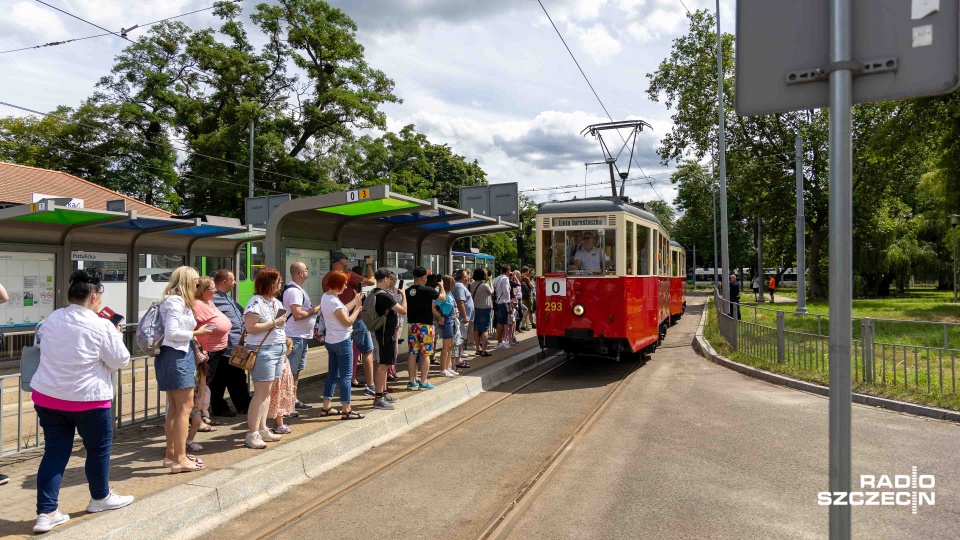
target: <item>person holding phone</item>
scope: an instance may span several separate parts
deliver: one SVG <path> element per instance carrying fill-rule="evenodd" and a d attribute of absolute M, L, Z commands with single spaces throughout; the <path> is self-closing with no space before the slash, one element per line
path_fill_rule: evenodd
<path fill-rule="evenodd" d="M 194 409 L 191 413 L 191 426 L 189 431 L 186 445 L 189 452 L 197 452 L 202 451 L 203 447 L 194 441 L 197 432 L 211 432 L 216 431 L 201 414 L 202 404 L 210 391 L 207 385 L 208 374 L 214 372 L 223 358 L 228 342 L 228 336 L 232 327 L 232 323 L 212 302 L 217 290 L 213 278 L 205 276 L 200 278 L 194 304 L 197 324 L 196 329 L 204 328 L 210 332 L 196 338 L 202 349 L 208 356 L 206 369 L 197 370 L 201 373 L 197 386 Z"/>
<path fill-rule="evenodd" d="M 293 350 L 288 356 L 294 383 L 294 393 L 295 395 L 300 373 L 305 369 L 308 349 L 308 341 L 312 338 L 313 330 L 320 309 L 320 305 L 314 306 L 309 295 L 303 287 L 309 276 L 307 266 L 302 262 L 298 261 L 291 264 L 289 269 L 291 278 L 284 289 L 282 296 L 283 307 L 288 311 L 289 317 L 285 329 L 287 336 L 293 340 Z M 294 406 L 298 410 L 310 410 L 311 406 L 303 403 L 296 397 Z"/>
<path fill-rule="evenodd" d="M 325 275 L 322 281 L 322 288 L 325 293 L 330 292 L 329 279 L 334 271 L 340 272 L 347 276 L 347 282 L 342 292 L 337 295 L 342 304 L 347 305 L 353 302 L 362 286 L 372 286 L 376 284 L 370 257 L 365 258 L 366 276 L 362 276 L 349 268 L 349 260 L 346 255 L 341 252 L 333 252 L 331 256 L 331 272 Z M 354 380 L 356 387 L 365 387 L 364 393 L 371 396 L 375 396 L 373 354 L 374 345 L 372 335 L 359 317 L 352 322 L 351 340 L 361 358 L 365 376 L 365 386 Z"/>
<path fill-rule="evenodd" d="M 255 364 L 249 375 L 254 383 L 254 394 L 248 409 L 248 432 L 245 438 L 245 445 L 254 449 L 262 449 L 266 447 L 266 442 L 278 442 L 281 436 L 270 431 L 266 426 L 272 389 L 282 375 L 286 343 L 285 325 L 287 321 L 282 305 L 276 297 L 282 286 L 282 279 L 278 270 L 269 267 L 259 271 L 254 284 L 254 295 L 248 303 L 244 313 L 244 325 L 247 332 L 246 346 L 257 351 Z"/>
<path fill-rule="evenodd" d="M 323 393 L 323 405 L 319 412 L 322 417 L 340 414 L 342 420 L 356 420 L 365 416 L 351 409 L 351 387 L 350 383 L 354 364 L 352 350 L 353 345 L 351 337 L 354 324 L 359 318 L 362 307 L 361 298 L 355 295 L 351 302 L 345 305 L 339 298 L 348 287 L 348 275 L 335 269 L 326 275 L 325 280 L 329 288 L 320 300 L 321 310 L 326 326 L 326 340 L 324 345 L 328 354 L 328 372 Z M 333 409 L 331 402 L 338 387 L 341 405 L 340 410 Z"/>

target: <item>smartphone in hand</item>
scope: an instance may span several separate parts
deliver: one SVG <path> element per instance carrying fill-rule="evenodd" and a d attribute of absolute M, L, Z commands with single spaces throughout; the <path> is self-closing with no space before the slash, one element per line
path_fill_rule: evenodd
<path fill-rule="evenodd" d="M 286 315 L 286 310 L 283 308 L 281 308 L 277 311 L 276 316 L 277 320 L 278 319 Z"/>

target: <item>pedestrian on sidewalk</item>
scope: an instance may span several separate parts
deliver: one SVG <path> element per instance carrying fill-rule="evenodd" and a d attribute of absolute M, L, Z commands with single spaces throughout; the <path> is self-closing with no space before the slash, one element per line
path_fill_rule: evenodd
<path fill-rule="evenodd" d="M 313 330 L 320 307 L 312 304 L 310 296 L 303 287 L 306 280 L 309 276 L 307 265 L 299 261 L 291 264 L 290 269 L 291 280 L 287 284 L 282 295 L 283 306 L 291 315 L 285 328 L 286 335 L 293 340 L 293 352 L 288 355 L 296 394 L 300 373 L 305 369 L 308 349 L 308 340 L 312 338 Z M 308 410 L 312 407 L 303 403 L 296 397 L 295 402 L 296 410 Z"/>
<path fill-rule="evenodd" d="M 443 347 L 441 351 L 441 374 L 445 377 L 454 377 L 459 375 L 452 364 L 453 350 L 455 346 L 457 310 L 453 294 L 446 294 L 443 300 L 435 300 L 435 306 L 439 310 L 440 332 L 440 337 L 443 341 Z M 456 282 L 453 277 L 449 275 L 442 276 L 443 290 L 454 290 Z"/>
<path fill-rule="evenodd" d="M 0 283 L 0 305 L 9 301 L 9 296 L 5 288 Z M 9 476 L 0 473 L 0 485 L 8 484 L 9 480 Z M 3 345 L 3 336 L 1 331 L 0 333 L 0 349 Z"/>
<path fill-rule="evenodd" d="M 511 267 L 507 264 L 503 264 L 500 269 L 500 273 L 493 283 L 493 295 L 495 307 L 495 315 L 496 332 L 498 344 L 497 349 L 510 348 L 510 342 L 504 339 L 510 314 L 510 305 L 512 293 L 510 282 Z"/>
<path fill-rule="evenodd" d="M 207 328 L 211 333 L 196 338 L 202 350 L 207 356 L 206 362 L 196 364 L 198 379 L 195 391 L 195 406 L 191 414 L 191 422 L 186 443 L 187 452 L 199 452 L 203 450 L 202 446 L 194 440 L 197 432 L 213 432 L 217 429 L 207 424 L 203 417 L 203 403 L 208 390 L 207 386 L 208 376 L 210 369 L 209 360 L 215 352 L 220 358 L 227 344 L 228 336 L 231 326 L 230 321 L 213 305 L 212 300 L 216 292 L 216 287 L 213 279 L 205 275 L 200 279 L 194 302 L 194 307 L 197 322 L 196 329 Z"/>
<path fill-rule="evenodd" d="M 760 288 L 760 278 L 755 274 L 751 282 L 751 288 L 754 294 L 755 298 L 755 302 L 759 302 Z"/>
<path fill-rule="evenodd" d="M 163 321 L 164 335 L 160 350 L 154 361 L 158 389 L 166 393 L 168 404 L 164 426 L 166 441 L 166 450 L 163 466 L 170 469 L 172 473 L 189 472 L 204 469 L 205 465 L 201 460 L 187 454 L 186 449 L 191 413 L 195 405 L 194 396 L 196 369 L 194 339 L 211 334 L 211 330 L 205 327 L 198 328 L 195 307 L 195 297 L 199 284 L 199 275 L 195 269 L 184 265 L 174 270 L 162 297 L 159 313 Z"/>
<path fill-rule="evenodd" d="M 531 277 L 532 270 L 527 267 L 523 267 L 521 274 L 521 299 L 524 310 L 524 316 L 521 328 L 523 330 L 536 329 L 535 319 L 534 321 L 535 313 L 533 299 L 534 283 Z"/>
<path fill-rule="evenodd" d="M 246 346 L 257 351 L 254 368 L 250 372 L 250 376 L 254 383 L 254 394 L 248 410 L 248 431 L 245 437 L 245 445 L 254 449 L 262 449 L 266 447 L 266 442 L 278 442 L 282 437 L 268 430 L 266 423 L 268 415 L 273 387 L 282 376 L 286 346 L 285 325 L 287 321 L 287 315 L 280 312 L 282 305 L 276 297 L 282 286 L 282 280 L 278 270 L 271 268 L 265 268 L 258 273 L 254 283 L 254 295 L 247 304 L 244 313 L 244 324 L 247 332 Z"/>
<path fill-rule="evenodd" d="M 774 276 L 771 276 L 769 280 L 768 286 L 770 294 L 770 302 L 773 303 L 775 302 L 774 298 L 774 294 L 776 289 L 776 281 Z"/>
<path fill-rule="evenodd" d="M 232 365 L 228 361 L 233 348 L 239 343 L 243 332 L 243 307 L 230 295 L 236 284 L 234 273 L 221 268 L 214 276 L 214 282 L 217 290 L 211 302 L 230 322 L 226 348 L 218 353 L 211 353 L 208 360 L 210 371 L 210 389 L 211 393 L 210 404 L 211 412 L 216 416 L 234 417 L 238 414 L 247 414 L 250 398 L 245 370 Z M 228 391 L 236 411 L 231 410 L 224 398 L 224 391 Z"/>
<path fill-rule="evenodd" d="M 352 335 L 358 318 L 362 310 L 362 297 L 356 294 L 349 304 L 344 304 L 339 297 L 348 287 L 348 275 L 338 270 L 333 270 L 325 276 L 324 281 L 327 286 L 327 291 L 321 298 L 321 312 L 326 325 L 325 347 L 328 354 L 328 373 L 324 387 L 323 400 L 320 416 L 324 417 L 339 414 L 342 420 L 361 419 L 365 416 L 351 409 L 351 383 L 354 364 Z M 341 410 L 337 411 L 331 405 L 335 388 L 339 388 Z"/>
<path fill-rule="evenodd" d="M 283 360 L 283 370 L 280 378 L 273 387 L 269 404 L 268 417 L 274 419 L 274 427 L 270 430 L 277 435 L 289 434 L 292 430 L 284 423 L 283 416 L 292 414 L 295 410 L 296 404 L 296 385 L 289 358 L 295 350 L 294 340 L 287 336 L 286 354 Z"/>
<path fill-rule="evenodd" d="M 431 389 L 436 387 L 428 382 L 430 364 L 429 357 L 434 352 L 435 332 L 433 322 L 433 308 L 435 300 L 443 301 L 446 297 L 442 282 L 438 284 L 438 288 L 434 288 L 427 285 L 427 270 L 422 267 L 417 267 L 413 270 L 414 284 L 406 290 L 408 310 L 408 346 L 409 350 L 407 360 L 409 382 L 407 386 L 409 390 Z M 419 382 L 417 378 L 418 364 L 420 373 Z"/>
<path fill-rule="evenodd" d="M 465 361 L 465 357 L 464 352 L 469 344 L 470 330 L 470 325 L 474 318 L 474 314 L 475 308 L 473 299 L 466 285 L 471 281 L 470 273 L 463 269 L 456 271 L 454 275 L 455 283 L 452 293 L 457 305 L 459 317 L 459 325 L 461 337 L 461 341 L 454 354 L 457 361 L 456 367 L 460 369 L 470 368 L 469 362 Z"/>
<path fill-rule="evenodd" d="M 392 410 L 397 399 L 392 397 L 387 391 L 387 379 L 390 367 L 395 366 L 398 353 L 399 323 L 401 317 L 407 313 L 406 297 L 402 295 L 400 303 L 388 292 L 396 286 L 398 279 L 396 273 L 386 267 L 377 269 L 375 276 L 377 282 L 376 287 L 372 293 L 375 300 L 375 313 L 378 318 L 385 317 L 382 326 L 374 331 L 377 352 L 376 357 L 377 364 L 374 378 L 375 386 L 375 399 L 373 407 L 377 409 Z"/>
<path fill-rule="evenodd" d="M 740 312 L 741 285 L 735 273 L 730 273 L 730 297 L 731 297 L 730 314 L 731 318 L 735 316 L 738 321 L 741 317 Z"/>
<path fill-rule="evenodd" d="M 475 313 L 474 328 L 476 332 L 476 351 L 475 356 L 492 356 L 488 349 L 488 336 L 493 308 L 493 289 L 487 282 L 488 277 L 485 269 L 477 268 L 473 274 L 473 283 L 468 287 L 475 304 Z"/>
<path fill-rule="evenodd" d="M 113 419 L 111 413 L 111 401 L 113 397 L 113 371 L 127 365 L 130 359 L 120 328 L 97 314 L 101 309 L 103 289 L 101 271 L 95 267 L 72 272 L 67 296 L 71 305 L 56 310 L 36 328 L 36 343 L 40 350 L 40 364 L 31 382 L 34 407 L 45 438 L 44 452 L 37 474 L 37 519 L 33 532 L 46 532 L 68 521 L 70 516 L 59 511 L 58 498 L 64 472 L 73 449 L 75 435 L 78 431 L 86 451 L 85 473 L 91 496 L 86 512 L 97 512 L 121 508 L 133 502 L 134 497 L 118 495 L 109 488 L 109 462 L 113 436 Z"/>
<path fill-rule="evenodd" d="M 331 256 L 331 271 L 322 278 L 322 290 L 326 293 L 330 291 L 328 280 L 333 271 L 339 271 L 348 277 L 348 282 L 342 293 L 338 297 L 343 305 L 349 305 L 362 291 L 362 287 L 375 285 L 376 281 L 373 275 L 372 258 L 368 256 L 363 259 L 366 267 L 366 275 L 362 275 L 349 267 L 349 261 L 346 255 L 341 252 L 333 252 Z M 352 383 L 355 387 L 364 388 L 364 393 L 371 396 L 375 394 L 375 389 L 372 383 L 374 375 L 373 356 L 373 339 L 371 334 L 359 317 L 353 322 L 351 337 L 353 344 L 350 354 L 354 355 L 353 346 L 357 349 L 363 367 L 365 379 L 364 383 L 359 382 L 353 369 Z"/>
<path fill-rule="evenodd" d="M 387 290 L 388 294 L 394 299 L 396 303 L 406 306 L 406 296 L 403 290 L 403 280 L 395 279 L 392 286 Z M 398 329 L 396 338 L 398 346 L 403 342 L 400 332 L 401 329 L 405 328 L 406 322 L 406 318 L 405 314 L 398 314 L 398 319 L 397 323 Z M 387 377 L 387 382 L 397 382 L 399 379 L 396 370 L 396 365 L 390 365 L 388 370 Z M 385 388 L 386 392 L 390 392 L 389 388 Z"/>

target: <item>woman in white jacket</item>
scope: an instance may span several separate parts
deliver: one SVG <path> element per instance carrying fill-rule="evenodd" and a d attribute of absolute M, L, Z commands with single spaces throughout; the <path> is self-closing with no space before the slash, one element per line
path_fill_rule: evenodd
<path fill-rule="evenodd" d="M 40 351 L 40 364 L 31 382 L 33 403 L 45 438 L 44 452 L 37 475 L 37 521 L 33 531 L 46 532 L 68 520 L 69 516 L 58 510 L 58 498 L 62 477 L 73 449 L 75 433 L 79 432 L 87 453 L 85 469 L 91 497 L 86 512 L 97 512 L 120 508 L 130 504 L 135 497 L 118 495 L 109 489 L 109 463 L 113 432 L 111 401 L 113 397 L 112 371 L 127 365 L 130 359 L 119 328 L 97 314 L 101 309 L 103 288 L 100 269 L 86 269 L 72 272 L 68 294 L 69 306 L 56 310 L 36 330 L 36 341 Z"/>
<path fill-rule="evenodd" d="M 188 434 L 190 413 L 194 405 L 195 376 L 196 372 L 193 338 L 211 333 L 206 327 L 197 329 L 194 307 L 195 294 L 199 284 L 199 274 L 191 267 L 183 266 L 175 269 L 165 290 L 159 311 L 163 321 L 164 335 L 160 350 L 155 359 L 155 371 L 158 388 L 167 393 L 168 407 L 165 423 L 166 451 L 163 466 L 169 468 L 174 473 L 202 470 L 206 466 L 201 460 L 186 454 L 186 443 Z"/>

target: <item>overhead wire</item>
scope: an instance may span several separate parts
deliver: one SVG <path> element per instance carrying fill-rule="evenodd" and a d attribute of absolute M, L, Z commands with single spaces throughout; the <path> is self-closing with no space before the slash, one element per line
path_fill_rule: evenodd
<path fill-rule="evenodd" d="M 106 33 L 59 41 L 55 41 L 32 46 L 8 50 L 4 51 L 0 51 L 0 54 L 5 54 L 27 50 L 57 46 L 79 41 L 102 37 L 109 35 L 117 35 L 113 32 L 106 29 Z M 142 29 L 170 20 L 185 17 L 197 13 L 210 10 L 216 8 L 216 4 L 207 7 L 156 20 L 148 23 L 138 24 L 126 30 L 128 32 L 137 29 Z M 79 18 L 60 9 L 50 6 L 57 10 L 67 14 L 75 18 Z M 243 0 L 228 0 L 229 2 L 238 3 Z M 98 25 L 94 25 L 88 21 L 80 19 L 89 24 L 99 27 Z"/>
<path fill-rule="evenodd" d="M 613 122 L 613 118 L 604 104 L 570 48 L 541 0 L 537 0 L 538 3 L 569 54 L 594 95 L 610 121 Z M 646 177 L 646 174 L 636 157 L 632 157 L 633 162 L 636 164 L 642 174 Z M 616 131 L 626 145 L 626 140 L 617 128 Z"/>
<path fill-rule="evenodd" d="M 213 160 L 242 167 L 249 170 L 251 165 L 245 163 L 229 160 L 192 151 L 176 145 L 172 143 L 168 143 L 170 147 L 186 154 Z M 81 126 L 87 127 L 93 129 L 99 129 L 99 126 L 64 119 L 53 114 L 34 110 L 6 102 L 0 101 L 0 105 L 6 106 L 27 112 L 44 116 L 55 118 Z M 304 181 L 304 179 L 280 173 L 262 169 L 257 167 L 253 167 L 254 171 L 299 181 Z M 160 143 L 143 139 L 142 143 L 158 146 L 164 146 Z M 267 181 L 262 178 L 261 181 Z"/>

